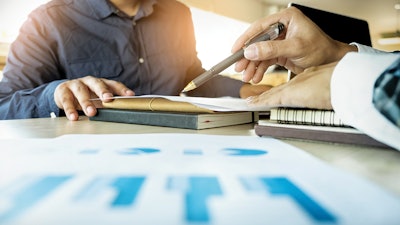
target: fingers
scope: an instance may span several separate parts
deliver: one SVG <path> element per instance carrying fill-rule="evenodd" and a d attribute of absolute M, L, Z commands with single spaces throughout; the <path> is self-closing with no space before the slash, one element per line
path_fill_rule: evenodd
<path fill-rule="evenodd" d="M 135 94 L 135 93 L 120 82 L 115 81 L 111 80 L 106 80 L 104 79 L 103 81 L 108 87 L 111 91 L 113 93 L 116 95 L 123 96 L 134 96 Z M 109 98 L 108 98 L 104 98 L 102 99 L 104 102 L 108 102 L 113 100 Z"/>
<path fill-rule="evenodd" d="M 248 102 L 251 105 L 259 106 L 263 105 L 274 106 L 278 106 L 283 105 L 281 98 L 282 94 L 281 95 L 281 91 L 285 89 L 285 84 L 282 84 L 282 85 L 275 87 L 274 87 L 267 91 L 257 96 L 254 96 L 249 99 Z"/>
<path fill-rule="evenodd" d="M 236 41 L 232 49 L 236 50 L 243 47 L 246 42 L 254 36 L 265 30 L 274 23 L 279 22 L 285 25 L 285 31 L 278 39 L 254 43 L 245 48 L 244 56 L 247 61 L 242 60 L 237 63 L 235 68 L 238 72 L 245 71 L 244 80 L 247 81 L 252 79 L 254 83 L 260 80 L 262 72 L 266 68 L 261 68 L 258 66 L 256 70 L 248 61 L 262 62 L 267 61 L 267 63 L 262 65 L 267 67 L 274 64 L 281 65 L 297 74 L 301 72 L 308 67 L 327 63 L 326 58 L 329 57 L 329 49 L 332 49 L 332 40 L 325 34 L 308 18 L 302 14 L 299 10 L 294 7 L 290 7 L 286 9 L 261 19 L 252 24 Z M 323 49 L 321 46 L 325 46 Z"/>
<path fill-rule="evenodd" d="M 254 83 L 259 83 L 263 78 L 265 74 L 265 73 L 270 66 L 275 64 L 275 60 L 268 60 L 266 61 L 261 61 L 263 62 L 255 61 L 251 61 L 239 62 L 237 66 L 241 66 L 240 63 L 243 63 L 243 67 L 246 66 L 244 70 L 242 79 L 244 82 L 248 82 L 252 81 Z M 242 71 L 237 71 L 240 72 Z"/>
<path fill-rule="evenodd" d="M 277 64 L 281 65 L 290 70 L 294 71 L 297 73 L 304 71 L 302 67 L 296 66 L 292 61 L 286 60 L 290 57 L 293 61 L 297 61 L 297 53 L 296 49 L 300 49 L 292 43 L 297 42 L 294 39 L 290 40 L 268 41 L 263 42 L 259 42 L 251 45 L 245 49 L 245 55 L 246 59 L 243 59 L 236 63 L 235 69 L 238 73 L 243 71 L 243 81 L 248 82 L 251 80 L 255 83 L 257 83 L 261 81 L 268 67 Z"/>
<path fill-rule="evenodd" d="M 86 87 L 81 81 L 77 80 L 71 80 L 73 81 L 68 81 L 58 85 L 54 93 L 54 99 L 56 103 L 59 108 L 64 110 L 65 114 L 69 120 L 74 120 L 72 121 L 78 120 L 78 110 L 82 110 L 86 113 L 90 115 L 96 113 L 94 106 L 90 108 L 90 95 Z M 88 96 L 86 105 L 83 100 L 85 95 Z"/>
<path fill-rule="evenodd" d="M 263 32 L 267 30 L 272 25 L 278 22 L 279 22 L 283 23 L 287 28 L 287 25 L 291 17 L 291 15 L 287 13 L 278 13 L 274 14 L 258 20 L 250 25 L 248 29 L 236 40 L 232 47 L 232 53 L 237 51 L 241 48 L 245 46 L 246 42 L 247 42 L 254 37 Z"/>
<path fill-rule="evenodd" d="M 299 47 L 301 50 L 301 46 L 296 38 L 280 40 L 273 40 L 254 43 L 245 49 L 244 54 L 245 58 L 249 60 L 255 60 L 260 61 L 265 60 L 276 59 L 281 57 L 286 58 L 292 58 L 298 55 Z"/>
<path fill-rule="evenodd" d="M 235 70 L 238 72 L 245 71 L 244 77 L 246 82 L 252 79 L 255 83 L 259 82 L 262 78 L 263 72 L 265 72 L 269 66 L 277 64 L 283 66 L 287 69 L 297 74 L 302 72 L 306 68 L 311 65 L 314 58 L 312 57 L 304 57 L 312 54 L 307 52 L 302 48 L 303 44 L 302 41 L 296 38 L 285 40 L 276 40 L 270 41 L 260 42 L 253 44 L 246 48 L 244 53 L 246 59 L 243 59 L 236 64 Z M 250 62 L 262 62 L 261 67 L 259 65 L 258 68 L 257 73 L 253 72 L 254 68 L 249 66 L 253 64 Z M 299 52 L 303 52 L 303 54 L 299 54 Z"/>
<path fill-rule="evenodd" d="M 78 110 L 82 110 L 86 116 L 94 116 L 97 112 L 95 103 L 89 99 L 98 97 L 104 101 L 111 101 L 114 94 L 126 96 L 127 95 L 134 95 L 134 92 L 121 83 L 120 82 L 97 78 L 90 76 L 85 77 L 77 79 L 64 82 L 57 87 L 54 94 L 54 98 L 56 103 L 59 108 L 64 110 L 66 115 L 68 119 L 73 120 L 78 120 Z"/>
<path fill-rule="evenodd" d="M 256 96 L 272 88 L 272 86 L 268 85 L 255 85 L 245 84 L 241 87 L 240 92 L 240 97 L 243 98 L 248 98 L 252 96 Z"/>
<path fill-rule="evenodd" d="M 54 96 L 56 103 L 59 108 L 64 110 L 66 117 L 70 120 L 74 121 L 78 119 L 78 113 L 77 111 L 78 107 L 72 92 L 60 85 L 59 85 L 56 90 Z"/>
<path fill-rule="evenodd" d="M 88 92 L 92 92 L 101 99 L 109 99 L 113 96 L 113 92 L 105 82 L 105 80 L 103 79 L 90 76 L 89 76 L 79 79 L 82 84 L 85 85 L 87 90 L 84 90 L 87 92 L 81 92 L 77 89 L 75 93 L 77 93 L 76 97 L 81 97 L 81 96 L 85 98 L 88 97 L 87 100 L 91 99 L 90 98 L 90 93 Z"/>
<path fill-rule="evenodd" d="M 258 68 L 257 67 L 259 63 L 259 62 L 250 61 L 245 70 L 243 73 L 242 81 L 243 80 L 245 82 L 249 82 L 254 76 L 254 75 L 256 72 Z"/>
<path fill-rule="evenodd" d="M 253 83 L 257 83 L 261 82 L 264 77 L 265 74 L 268 68 L 271 64 L 269 62 L 265 61 L 264 61 L 260 63 L 259 63 L 254 74 L 252 79 Z"/>
<path fill-rule="evenodd" d="M 235 71 L 237 72 L 241 72 L 245 70 L 250 61 L 244 58 L 242 59 L 237 62 L 236 61 L 235 67 Z"/>

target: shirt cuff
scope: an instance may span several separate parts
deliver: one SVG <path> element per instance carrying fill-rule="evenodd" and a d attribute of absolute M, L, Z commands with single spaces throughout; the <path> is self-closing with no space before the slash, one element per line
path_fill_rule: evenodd
<path fill-rule="evenodd" d="M 350 43 L 350 45 L 356 46 L 358 48 L 358 52 L 360 53 L 364 53 L 379 54 L 386 54 L 387 52 L 375 49 L 369 46 L 364 45 L 354 42 Z"/>
<path fill-rule="evenodd" d="M 383 73 L 387 67 L 391 65 L 399 56 L 395 54 L 372 54 L 348 53 L 337 65 L 333 73 L 331 83 L 331 101 L 334 110 L 343 122 L 355 128 L 380 141 L 400 150 L 400 143 L 395 143 L 400 137 L 400 133 L 399 129 L 379 112 L 374 106 L 372 101 L 374 84 L 379 75 Z"/>
<path fill-rule="evenodd" d="M 39 101 L 41 102 L 39 112 L 40 117 L 49 117 L 60 116 L 60 111 L 61 111 L 56 104 L 54 98 L 54 94 L 55 90 L 59 84 L 66 81 L 67 80 L 58 80 L 52 82 L 48 84 L 43 92 Z"/>

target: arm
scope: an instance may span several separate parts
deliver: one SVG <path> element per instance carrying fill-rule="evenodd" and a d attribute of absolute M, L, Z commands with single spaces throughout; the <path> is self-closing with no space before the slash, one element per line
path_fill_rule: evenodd
<path fill-rule="evenodd" d="M 331 84 L 332 102 L 333 108 L 340 118 L 346 123 L 364 132 L 372 137 L 397 149 L 400 150 L 400 129 L 383 116 L 375 107 L 372 100 L 373 94 L 373 88 L 377 78 L 381 75 L 383 71 L 400 57 L 398 54 L 348 54 L 341 60 L 335 69 L 332 78 Z"/>
<path fill-rule="evenodd" d="M 1 119 L 31 118 L 40 117 L 49 117 L 51 112 L 60 113 L 56 105 L 53 98 L 55 87 L 60 83 L 62 79 L 56 66 L 56 59 L 52 48 L 54 43 L 47 39 L 48 33 L 45 27 L 41 27 L 39 22 L 34 17 L 30 17 L 20 30 L 20 34 L 16 40 L 11 46 L 6 66 L 4 69 L 4 76 L 0 84 L 0 111 Z"/>

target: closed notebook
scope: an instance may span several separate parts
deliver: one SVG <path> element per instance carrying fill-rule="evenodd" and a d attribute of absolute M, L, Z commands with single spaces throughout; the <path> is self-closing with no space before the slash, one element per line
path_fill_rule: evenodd
<path fill-rule="evenodd" d="M 356 129 L 349 127 L 320 126 L 310 125 L 285 124 L 281 124 L 274 121 L 268 120 L 259 120 L 255 127 L 255 133 L 259 136 L 267 136 L 277 138 L 284 138 L 305 140 L 314 141 L 319 141 L 337 143 L 360 145 L 385 148 L 390 148 L 390 147 L 372 138 Z"/>
<path fill-rule="evenodd" d="M 90 118 L 90 120 L 97 121 L 102 121 L 126 123 L 134 124 L 149 125 L 180 128 L 191 129 L 197 129 L 195 130 L 203 129 L 250 123 L 257 120 L 257 114 L 253 112 L 230 112 L 208 113 L 203 113 L 189 112 L 185 113 L 179 112 L 146 111 L 120 109 L 98 109 L 98 114 Z"/>
<path fill-rule="evenodd" d="M 191 97 L 169 96 L 149 95 L 147 96 L 123 97 L 116 98 L 112 101 L 107 103 L 102 104 L 107 108 L 98 109 L 98 113 L 94 117 L 90 117 L 90 120 L 114 122 L 160 126 L 191 129 L 203 129 L 250 123 L 258 120 L 257 108 L 249 108 L 245 100 L 237 98 L 213 98 Z"/>

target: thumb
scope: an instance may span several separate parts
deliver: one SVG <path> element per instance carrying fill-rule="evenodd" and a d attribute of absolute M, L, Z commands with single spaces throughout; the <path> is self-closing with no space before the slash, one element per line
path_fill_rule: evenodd
<path fill-rule="evenodd" d="M 256 61 L 260 61 L 272 59 L 281 57 L 288 58 L 292 56 L 293 52 L 287 40 L 270 40 L 272 41 L 268 41 L 258 42 L 250 45 L 245 49 L 244 54 L 245 58 L 249 60 Z"/>

